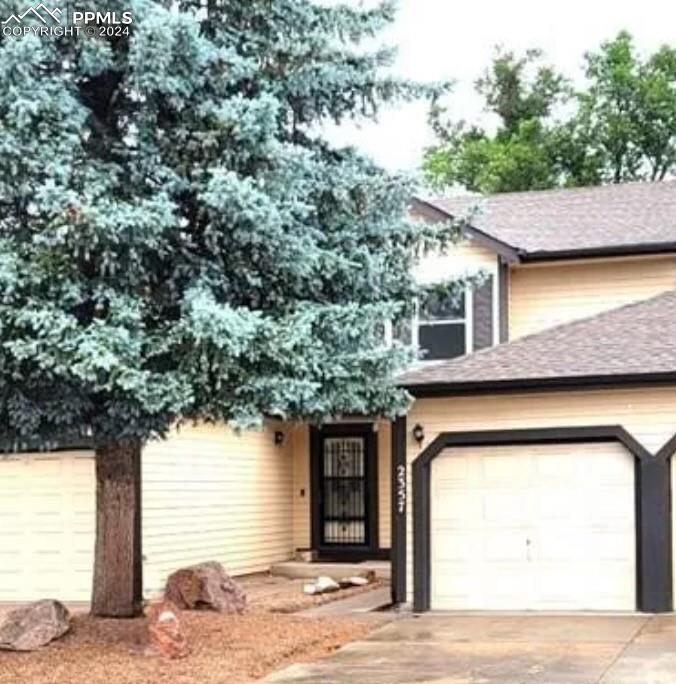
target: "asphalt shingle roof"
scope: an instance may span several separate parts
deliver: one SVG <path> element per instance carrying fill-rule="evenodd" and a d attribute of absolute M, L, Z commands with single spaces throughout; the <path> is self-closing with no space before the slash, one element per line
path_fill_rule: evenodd
<path fill-rule="evenodd" d="M 486 197 L 470 196 L 447 198 L 425 199 L 426 203 L 452 216 L 459 217 L 477 205 L 480 212 L 472 217 L 470 224 L 495 239 L 527 255 L 535 256 L 558 252 L 585 251 L 636 246 L 656 246 L 676 243 L 676 181 L 633 183 L 586 188 L 499 194 Z"/>
<path fill-rule="evenodd" d="M 507 343 L 452 360 L 421 363 L 398 377 L 398 384 L 410 388 L 426 386 L 451 386 L 459 390 L 486 385 L 497 387 L 524 384 L 534 381 L 545 384 L 549 381 L 591 378 L 607 378 L 610 383 L 622 376 L 673 376 L 676 381 L 676 291 L 672 290 L 647 300 L 629 305 L 582 320 L 562 325 Z"/>

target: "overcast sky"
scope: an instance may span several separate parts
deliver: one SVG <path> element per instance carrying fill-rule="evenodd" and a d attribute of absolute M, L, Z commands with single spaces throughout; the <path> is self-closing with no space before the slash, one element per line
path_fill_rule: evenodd
<path fill-rule="evenodd" d="M 556 3 L 539 0 L 399 0 L 398 20 L 385 36 L 387 43 L 398 46 L 399 53 L 395 69 L 396 73 L 419 80 L 454 80 L 456 84 L 449 101 L 454 117 L 477 121 L 482 115 L 482 105 L 473 89 L 473 83 L 489 63 L 496 43 L 518 52 L 537 46 L 544 49 L 548 60 L 571 78 L 580 78 L 583 53 L 615 35 L 622 29 L 628 29 L 640 50 L 651 51 L 664 43 L 676 43 L 676 2 L 672 0 L 572 0 Z M 414 104 L 382 113 L 378 125 L 366 124 L 357 129 L 347 125 L 329 135 L 337 143 L 355 144 L 389 169 L 415 170 L 419 165 L 423 149 L 430 141 L 426 120 L 427 106 Z"/>

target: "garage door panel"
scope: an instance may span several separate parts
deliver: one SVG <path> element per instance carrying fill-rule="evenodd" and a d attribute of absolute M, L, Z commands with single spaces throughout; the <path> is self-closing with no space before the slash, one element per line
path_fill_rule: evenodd
<path fill-rule="evenodd" d="M 579 484 L 584 481 L 585 474 L 580 464 L 572 452 L 564 453 L 551 453 L 550 446 L 543 446 L 533 450 L 533 456 L 536 481 L 556 488 L 560 488 L 565 485 L 569 490 L 571 483 Z"/>
<path fill-rule="evenodd" d="M 528 547 L 525 541 L 527 537 L 527 530 L 523 529 L 514 529 L 512 530 L 489 530 L 485 532 L 484 539 L 482 561 L 491 563 L 494 562 L 500 563 L 506 561 L 514 562 L 516 561 L 523 562 L 527 561 Z"/>
<path fill-rule="evenodd" d="M 459 448 L 441 454 L 432 463 L 431 539 L 432 551 L 432 608 L 452 609 L 635 610 L 636 579 L 635 505 L 633 457 L 619 444 L 593 444 Z M 437 473 L 454 473 L 453 487 L 434 487 Z M 456 468 L 448 464 L 455 459 L 463 465 Z"/>
<path fill-rule="evenodd" d="M 462 561 L 467 563 L 472 559 L 477 558 L 481 553 L 482 537 L 478 535 L 469 533 L 454 534 L 450 532 L 446 534 L 440 530 L 439 533 L 439 543 L 434 545 L 433 554 L 434 561 L 439 562 L 447 561 L 454 562 Z"/>
<path fill-rule="evenodd" d="M 455 482 L 465 483 L 469 475 L 469 469 L 471 465 L 471 459 L 461 456 L 456 459 L 450 459 L 440 465 L 437 474 L 437 482 L 447 482 L 451 485 Z"/>
<path fill-rule="evenodd" d="M 93 562 L 95 518 L 95 492 L 94 461 L 92 452 L 61 452 L 49 454 L 26 454 L 0 459 L 0 601 L 30 600 L 48 597 L 56 597 L 66 600 L 89 600 Z"/>
<path fill-rule="evenodd" d="M 477 608 L 483 610 L 519 610 L 523 601 L 532 602 L 534 588 L 530 579 L 523 572 L 522 563 L 498 563 L 496 576 L 484 572 L 481 576 L 483 581 L 478 594 L 478 603 Z M 488 582 L 492 582 L 492 588 L 490 593 L 485 592 L 485 587 Z"/>
<path fill-rule="evenodd" d="M 633 484 L 621 486 L 606 486 L 603 490 L 601 496 L 597 497 L 594 509 L 594 518 L 600 524 L 608 526 L 625 525 L 628 523 L 633 523 L 634 517 L 634 496 L 630 497 L 631 506 L 627 506 L 626 494 L 629 489 L 633 489 Z"/>
<path fill-rule="evenodd" d="M 464 523 L 470 526 L 483 518 L 483 509 L 482 500 L 474 496 L 466 490 L 456 488 L 438 487 L 436 499 L 438 503 L 433 512 L 433 520 L 438 521 L 440 523 L 447 522 Z"/>
<path fill-rule="evenodd" d="M 488 457 L 480 457 L 480 461 L 482 468 L 482 480 L 487 486 L 496 485 L 506 482 L 512 482 L 515 478 L 530 479 L 531 474 L 532 464 L 528 459 L 520 458 L 516 455 L 508 455 L 498 452 L 494 456 Z"/>
<path fill-rule="evenodd" d="M 521 493 L 503 489 L 493 490 L 484 490 L 482 496 L 485 521 L 489 525 L 511 526 L 524 525 L 532 517 L 531 504 L 530 500 L 525 500 Z"/>
<path fill-rule="evenodd" d="M 579 490 L 571 492 L 570 486 L 565 488 L 557 484 L 556 488 L 544 486 L 534 488 L 532 492 L 533 510 L 533 520 L 548 523 L 564 520 L 569 524 L 581 526 L 586 525 L 593 517 L 587 494 Z"/>
<path fill-rule="evenodd" d="M 483 583 L 483 578 L 475 573 L 468 571 L 466 567 L 461 568 L 453 564 L 440 563 L 439 568 L 440 572 L 447 575 L 452 574 L 456 580 L 451 584 L 445 584 L 437 589 L 437 594 L 441 603 L 445 605 L 453 605 L 455 609 L 463 609 L 470 608 L 474 597 L 481 595 L 481 590 Z"/>

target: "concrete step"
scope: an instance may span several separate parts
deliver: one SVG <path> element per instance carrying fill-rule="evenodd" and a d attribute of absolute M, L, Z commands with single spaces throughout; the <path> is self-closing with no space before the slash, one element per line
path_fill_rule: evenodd
<path fill-rule="evenodd" d="M 304 617 L 316 618 L 325 617 L 339 617 L 358 614 L 368 614 L 391 605 L 391 588 L 387 586 L 358 594 L 300 611 L 297 615 Z"/>
<path fill-rule="evenodd" d="M 292 579 L 310 579 L 322 576 L 328 576 L 335 580 L 338 580 L 359 574 L 369 570 L 374 570 L 376 578 L 389 581 L 391 576 L 391 565 L 389 561 L 366 561 L 358 563 L 340 563 L 320 562 L 288 561 L 272 565 L 270 570 L 271 574 Z"/>

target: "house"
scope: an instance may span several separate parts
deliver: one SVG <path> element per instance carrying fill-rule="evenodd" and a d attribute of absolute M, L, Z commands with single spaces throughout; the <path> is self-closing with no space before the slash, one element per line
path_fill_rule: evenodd
<path fill-rule="evenodd" d="M 676 182 L 499 195 L 488 198 L 467 232 L 470 251 L 492 256 L 491 272 L 497 280 L 491 304 L 501 344 L 460 357 L 422 363 L 399 378 L 416 399 L 410 411 L 395 429 L 394 464 L 408 474 L 409 507 L 394 520 L 395 587 L 401 600 L 411 600 L 416 609 L 618 610 L 671 611 L 674 564 L 672 558 L 671 458 L 676 441 Z M 443 199 L 416 203 L 416 211 L 433 220 L 459 215 L 470 199 Z"/>
<path fill-rule="evenodd" d="M 183 565 L 209 559 L 219 560 L 235 575 L 264 570 L 304 549 L 330 560 L 392 559 L 393 599 L 419 610 L 672 610 L 671 453 L 676 444 L 676 182 L 498 195 L 484 200 L 466 230 L 466 240 L 448 253 L 429 256 L 421 266 L 417 277 L 431 281 L 466 272 L 481 272 L 485 279 L 460 302 L 432 301 L 411 323 L 409 335 L 426 355 L 398 380 L 415 397 L 409 412 L 395 421 L 349 419 L 321 427 L 268 422 L 264 430 L 238 435 L 219 425 L 187 427 L 144 450 L 142 471 L 144 580 L 146 596 L 159 592 L 168 573 Z M 16 454 L 0 461 L 0 602 L 54 595 L 70 601 L 89 598 L 94 528 L 94 471 L 91 451 L 75 450 L 44 454 Z M 432 222 L 463 215 L 476 199 L 414 200 L 412 211 Z"/>

